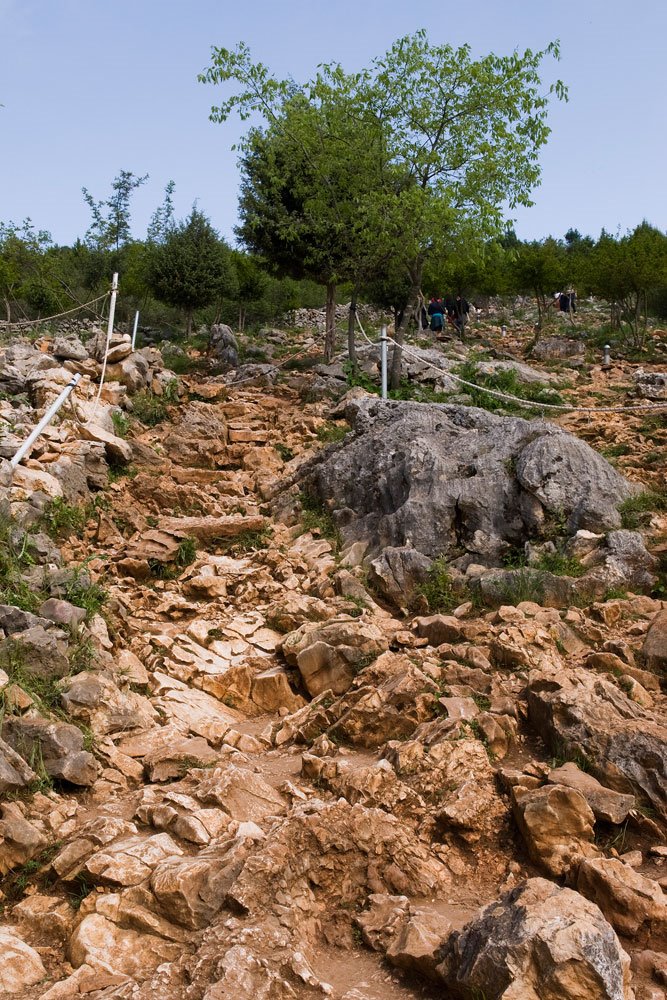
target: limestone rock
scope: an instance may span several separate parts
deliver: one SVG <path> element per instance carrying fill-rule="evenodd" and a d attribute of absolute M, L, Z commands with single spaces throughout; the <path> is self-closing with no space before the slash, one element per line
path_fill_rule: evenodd
<path fill-rule="evenodd" d="M 46 847 L 48 840 L 43 824 L 32 823 L 27 820 L 19 802 L 8 802 L 0 805 L 0 874 L 4 874 L 11 869 L 23 864 L 37 855 Z"/>
<path fill-rule="evenodd" d="M 560 888 L 544 879 L 534 877 L 488 906 L 460 932 L 455 932 L 443 946 L 442 961 L 437 970 L 447 987 L 456 996 L 467 997 L 476 992 L 493 1000 L 633 1000 L 634 994 L 630 985 L 630 959 L 622 949 L 614 932 L 597 907 L 572 890 Z"/>
<path fill-rule="evenodd" d="M 615 685 L 603 677 L 579 668 L 570 668 L 565 675 L 561 668 L 547 667 L 531 674 L 527 690 L 529 719 L 532 726 L 551 742 L 574 752 L 583 753 L 591 763 L 592 771 L 606 785 L 621 793 L 634 793 L 638 788 L 662 816 L 667 815 L 667 727 L 661 724 L 657 715 L 643 708 L 629 698 Z"/>
<path fill-rule="evenodd" d="M 25 991 L 45 978 L 46 970 L 37 952 L 23 941 L 13 928 L 2 926 L 0 930 L 0 993 L 7 995 L 25 995 Z"/>
<path fill-rule="evenodd" d="M 630 812 L 635 806 L 635 797 L 631 795 L 625 795 L 604 787 L 593 776 L 582 771 L 572 762 L 568 762 L 563 765 L 549 772 L 548 779 L 549 783 L 563 785 L 577 790 L 583 795 L 597 819 L 616 824 L 622 823 Z"/>
<path fill-rule="evenodd" d="M 86 787 L 93 784 L 98 774 L 98 767 L 93 755 L 84 749 L 84 736 L 78 727 L 61 722 L 49 720 L 37 715 L 19 717 L 6 717 L 3 722 L 1 733 L 4 740 L 27 761 L 39 759 L 46 773 L 51 777 L 66 781 L 72 784 Z"/>
<path fill-rule="evenodd" d="M 652 621 L 642 648 L 642 653 L 648 668 L 663 673 L 667 672 L 667 608 L 657 613 Z"/>
<path fill-rule="evenodd" d="M 355 620 L 340 620 L 322 624 L 305 624 L 283 639 L 282 650 L 288 663 L 298 666 L 309 693 L 314 696 L 329 688 L 339 695 L 349 688 L 354 678 L 356 670 L 370 658 L 374 658 L 389 647 L 384 635 L 377 626 Z"/>
<path fill-rule="evenodd" d="M 426 581 L 432 564 L 431 559 L 410 546 L 388 546 L 369 565 L 369 581 L 379 592 L 398 607 L 403 607 L 412 600 L 420 585 Z"/>
<path fill-rule="evenodd" d="M 0 665 L 7 669 L 8 664 L 17 664 L 20 669 L 30 676 L 45 678 L 62 677 L 70 671 L 70 665 L 66 653 L 65 634 L 57 629 L 46 629 L 39 624 L 20 632 L 16 632 L 9 638 L 0 641 Z"/>
<path fill-rule="evenodd" d="M 535 789 L 527 789 L 519 785 L 511 789 L 514 814 L 532 859 L 553 876 L 565 874 L 578 859 L 599 853 L 592 843 L 593 837 L 594 814 L 582 794 L 574 788 L 561 785 L 549 785 Z"/>
<path fill-rule="evenodd" d="M 9 791 L 16 791 L 29 785 L 32 781 L 36 780 L 37 776 L 24 759 L 9 746 L 5 741 L 0 739 L 0 795 Z"/>
<path fill-rule="evenodd" d="M 578 891 L 598 905 L 606 918 L 620 934 L 632 937 L 644 929 L 661 940 L 667 931 L 667 898 L 657 882 L 637 872 L 623 861 L 613 858 L 602 858 L 583 861 L 580 865 L 576 884 Z"/>
<path fill-rule="evenodd" d="M 339 525 L 346 546 L 357 540 L 372 540 L 371 558 L 387 547 L 411 546 L 426 557 L 453 557 L 463 551 L 483 562 L 499 558 L 506 545 L 521 542 L 540 528 L 548 517 L 565 516 L 570 534 L 581 528 L 598 531 L 621 526 L 615 505 L 637 491 L 598 454 L 581 441 L 550 423 L 503 417 L 476 408 L 361 399 L 349 407 L 355 432 L 336 448 L 326 450 L 299 471 L 303 486 L 346 515 Z"/>

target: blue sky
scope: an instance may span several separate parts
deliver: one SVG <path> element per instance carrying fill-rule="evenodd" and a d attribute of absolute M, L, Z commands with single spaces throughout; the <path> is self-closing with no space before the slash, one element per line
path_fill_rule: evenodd
<path fill-rule="evenodd" d="M 218 97 L 214 88 L 197 83 L 196 74 L 208 64 L 212 45 L 232 47 L 241 39 L 279 75 L 308 78 L 318 63 L 337 59 L 349 70 L 362 67 L 402 35 L 424 27 L 435 42 L 470 43 L 475 54 L 541 47 L 554 38 L 561 38 L 562 60 L 548 65 L 549 78 L 561 77 L 570 89 L 570 102 L 556 106 L 551 116 L 552 136 L 541 156 L 544 180 L 534 194 L 535 207 L 517 212 L 517 231 L 523 239 L 562 234 L 571 226 L 596 236 L 601 228 L 626 230 L 645 218 L 664 229 L 667 225 L 665 180 L 667 156 L 665 43 L 667 38 L 667 3 L 657 0 L 443 0 L 183 0 L 0 0 L 0 220 L 19 220 L 28 215 L 62 244 L 84 234 L 90 218 L 80 192 L 84 184 L 98 199 L 109 194 L 111 181 L 121 168 L 151 177 L 134 198 L 134 235 L 141 236 L 168 180 L 174 178 L 176 214 L 185 217 L 195 199 L 225 237 L 232 238 L 236 215 L 238 176 L 232 145 L 244 127 L 235 121 L 219 126 L 208 122 L 208 110 Z"/>

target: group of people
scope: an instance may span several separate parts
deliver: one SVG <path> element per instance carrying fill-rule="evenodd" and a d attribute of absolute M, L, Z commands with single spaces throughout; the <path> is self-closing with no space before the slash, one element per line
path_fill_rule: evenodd
<path fill-rule="evenodd" d="M 428 323 L 431 331 L 438 332 L 443 330 L 445 319 L 455 329 L 460 336 L 463 332 L 470 310 L 470 303 L 460 294 L 453 296 L 446 295 L 444 299 L 432 295 L 427 309 Z"/>

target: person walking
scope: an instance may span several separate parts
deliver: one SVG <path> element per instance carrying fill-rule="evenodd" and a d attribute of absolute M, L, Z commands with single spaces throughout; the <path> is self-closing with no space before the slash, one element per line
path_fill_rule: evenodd
<path fill-rule="evenodd" d="M 444 319 L 444 309 L 442 300 L 432 296 L 430 300 L 427 312 L 430 318 L 430 330 L 437 333 L 442 331 Z"/>

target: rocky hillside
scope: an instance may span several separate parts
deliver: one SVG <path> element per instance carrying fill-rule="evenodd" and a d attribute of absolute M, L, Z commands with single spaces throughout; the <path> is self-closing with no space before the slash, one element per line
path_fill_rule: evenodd
<path fill-rule="evenodd" d="M 120 998 L 401 1000 L 448 997 L 526 1000 L 659 1000 L 667 983 L 667 698 L 667 603 L 661 599 L 667 518 L 661 511 L 655 467 L 640 457 L 663 447 L 663 417 L 561 417 L 558 424 L 449 403 L 381 402 L 357 389 L 347 396 L 337 365 L 303 372 L 255 363 L 222 376 L 203 371 L 177 379 L 154 348 L 134 353 L 116 337 L 101 404 L 93 402 L 104 344 L 68 337 L 36 347 L 22 341 L 0 351 L 0 455 L 6 460 L 75 370 L 84 374 L 74 411 L 66 409 L 13 476 L 5 460 L 1 468 L 0 743 L 0 991 L 24 998 Z M 582 372 L 578 399 L 635 390 L 630 370 Z M 600 457 L 612 430 L 631 450 Z M 412 369 L 414 381 L 428 380 L 435 356 Z M 437 367 L 460 362 L 461 350 L 444 349 Z"/>

